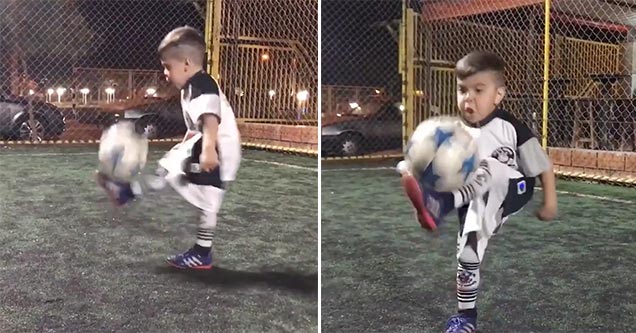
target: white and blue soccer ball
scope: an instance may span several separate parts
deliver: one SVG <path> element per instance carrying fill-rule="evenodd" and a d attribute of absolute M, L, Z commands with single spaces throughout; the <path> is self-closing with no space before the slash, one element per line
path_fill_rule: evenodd
<path fill-rule="evenodd" d="M 460 118 L 452 117 L 435 117 L 426 120 L 418 125 L 407 145 L 404 162 L 397 167 L 410 172 L 424 187 L 440 192 L 446 192 L 458 189 L 463 186 L 470 174 L 476 169 L 478 162 L 476 145 L 474 139 Z"/>
<path fill-rule="evenodd" d="M 115 180 L 119 181 L 128 182 L 142 171 L 147 161 L 148 145 L 148 140 L 136 131 L 134 123 L 127 121 L 123 121 L 115 124 L 106 129 L 102 134 L 100 142 L 98 155 L 99 165 L 99 171 Z"/>

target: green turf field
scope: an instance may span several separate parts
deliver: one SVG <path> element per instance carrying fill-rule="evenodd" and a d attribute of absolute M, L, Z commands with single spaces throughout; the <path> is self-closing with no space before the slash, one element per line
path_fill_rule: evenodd
<path fill-rule="evenodd" d="M 216 265 L 211 271 L 189 272 L 168 268 L 164 263 L 164 257 L 185 250 L 193 244 L 197 223 L 197 213 L 173 191 L 150 195 L 127 209 L 115 210 L 108 205 L 104 193 L 94 184 L 93 172 L 96 167 L 96 147 L 70 148 L 37 147 L 0 149 L 0 297 L 0 332 L 317 332 L 317 311 L 317 159 L 246 150 L 237 181 L 226 196 L 221 212 L 214 245 Z M 155 147 L 150 155 L 153 163 L 167 147 Z"/>
<path fill-rule="evenodd" d="M 480 333 L 632 332 L 636 323 L 636 285 L 634 275 L 636 265 L 636 189 L 559 181 L 560 198 L 560 217 L 554 222 L 542 222 L 531 216 L 537 205 L 536 199 L 520 215 L 513 217 L 491 241 L 487 250 L 481 272 L 482 282 L 478 305 Z M 455 259 L 457 223 L 455 215 L 449 217 L 439 236 L 435 238 L 420 228 L 399 185 L 399 176 L 392 170 L 331 170 L 324 168 L 322 174 L 322 239 L 322 332 L 443 332 L 446 319 L 456 311 L 455 286 L 456 263 Z"/>

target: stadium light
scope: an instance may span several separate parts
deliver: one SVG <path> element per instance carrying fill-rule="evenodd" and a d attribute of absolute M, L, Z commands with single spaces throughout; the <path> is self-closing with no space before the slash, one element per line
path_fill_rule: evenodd
<path fill-rule="evenodd" d="M 301 90 L 303 91 L 299 91 L 296 96 L 298 100 L 298 101 L 302 102 L 307 101 L 309 96 L 309 92 L 306 90 Z"/>
<path fill-rule="evenodd" d="M 105 90 L 105 91 L 107 95 L 107 103 L 108 103 L 115 100 L 114 99 L 115 89 L 112 87 L 107 87 Z"/>
<path fill-rule="evenodd" d="M 61 98 L 64 93 L 65 93 L 66 89 L 67 88 L 60 87 L 59 88 L 58 87 L 56 91 L 58 98 L 58 103 L 62 102 L 61 101 Z"/>
<path fill-rule="evenodd" d="M 29 89 L 28 94 L 30 95 L 34 95 L 35 93 L 33 89 Z"/>
<path fill-rule="evenodd" d="M 269 89 L 268 94 L 270 98 L 270 99 L 274 97 L 276 93 L 274 90 L 270 90 Z"/>
<path fill-rule="evenodd" d="M 351 109 L 355 109 L 359 108 L 359 104 L 355 102 L 351 102 L 353 103 L 349 103 L 349 105 Z"/>
<path fill-rule="evenodd" d="M 50 88 L 47 91 L 48 98 L 48 102 L 50 103 L 52 99 L 52 95 L 54 94 L 54 89 Z"/>
<path fill-rule="evenodd" d="M 262 53 L 261 56 L 261 61 L 263 61 L 264 62 L 269 60 L 270 59 L 270 55 L 267 53 Z"/>
<path fill-rule="evenodd" d="M 156 97 L 156 95 L 157 89 L 153 87 L 150 87 L 146 89 L 146 94 L 147 96 L 151 96 Z"/>
<path fill-rule="evenodd" d="M 84 104 L 87 104 L 87 96 L 90 92 L 90 89 L 88 88 L 82 88 L 80 91 L 80 92 L 83 96 L 83 100 Z"/>

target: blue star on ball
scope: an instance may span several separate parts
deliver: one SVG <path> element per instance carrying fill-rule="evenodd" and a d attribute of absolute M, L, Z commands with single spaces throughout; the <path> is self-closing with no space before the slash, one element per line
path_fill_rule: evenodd
<path fill-rule="evenodd" d="M 437 182 L 441 177 L 440 177 L 436 174 L 435 173 L 433 169 L 432 163 L 428 165 L 428 166 L 420 175 L 421 182 L 420 182 L 422 186 L 426 189 L 434 189 Z"/>
<path fill-rule="evenodd" d="M 434 135 L 434 139 L 436 144 L 436 148 L 438 148 L 444 143 L 450 139 L 453 135 L 452 131 L 448 131 L 438 128 L 437 128 Z"/>

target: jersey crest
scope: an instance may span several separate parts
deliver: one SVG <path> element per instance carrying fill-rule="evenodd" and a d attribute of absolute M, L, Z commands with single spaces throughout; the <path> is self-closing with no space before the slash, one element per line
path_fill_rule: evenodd
<path fill-rule="evenodd" d="M 515 154 L 514 150 L 509 147 L 505 146 L 503 146 L 498 148 L 493 152 L 491 156 L 496 159 L 500 162 L 507 165 L 512 167 L 516 166 L 515 155 Z"/>

